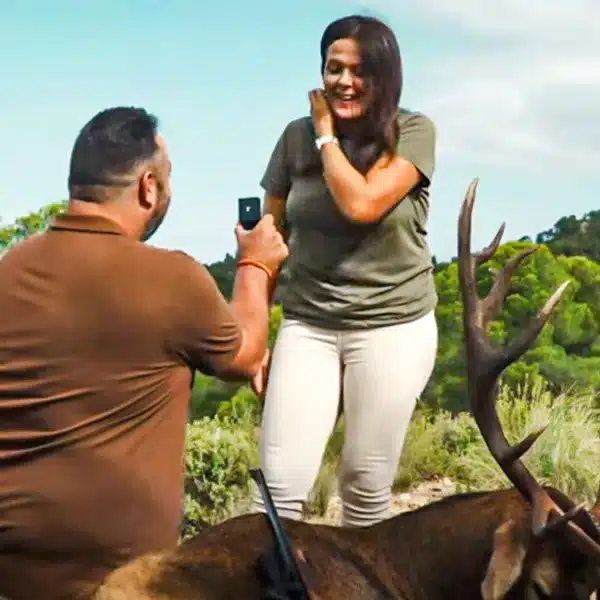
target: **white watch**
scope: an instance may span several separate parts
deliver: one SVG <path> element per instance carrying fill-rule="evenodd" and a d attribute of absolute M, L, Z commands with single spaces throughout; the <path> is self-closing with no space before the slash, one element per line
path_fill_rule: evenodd
<path fill-rule="evenodd" d="M 316 138 L 315 142 L 316 148 L 320 151 L 323 145 L 330 143 L 339 144 L 338 138 L 332 135 L 328 135 L 330 136 L 321 136 L 317 138 Z"/>

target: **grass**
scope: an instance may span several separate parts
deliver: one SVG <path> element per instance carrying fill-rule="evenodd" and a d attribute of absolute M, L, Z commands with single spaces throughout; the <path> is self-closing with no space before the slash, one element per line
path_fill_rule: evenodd
<path fill-rule="evenodd" d="M 501 387 L 497 404 L 498 413 L 506 436 L 511 443 L 519 441 L 538 428 L 548 424 L 547 429 L 522 459 L 541 483 L 553 485 L 576 500 L 591 503 L 595 500 L 598 484 L 598 463 L 600 459 L 600 419 L 596 396 L 571 390 L 554 397 L 543 380 L 537 377 L 513 392 L 507 386 Z M 435 412 L 419 409 L 415 413 L 408 430 L 394 485 L 395 491 L 406 490 L 420 482 L 445 477 L 452 479 L 461 491 L 492 489 L 510 486 L 510 482 L 493 459 L 472 417 L 466 412 L 453 417 L 448 412 Z M 307 509 L 308 514 L 323 516 L 335 487 L 335 477 L 343 436 L 343 424 L 340 424 L 330 439 L 323 463 Z"/>
<path fill-rule="evenodd" d="M 526 455 L 523 460 L 541 483 L 553 485 L 578 501 L 593 502 L 596 498 L 598 483 L 598 462 L 600 458 L 600 422 L 596 396 L 588 393 L 567 392 L 554 397 L 540 380 L 532 384 L 526 385 L 512 394 L 506 388 L 502 391 L 498 405 L 500 419 L 503 424 L 507 438 L 514 443 L 547 424 L 546 430 Z M 454 461 L 465 485 L 472 489 L 481 489 L 510 485 L 478 435 L 478 441 L 456 457 Z"/>
<path fill-rule="evenodd" d="M 523 439 L 530 433 L 547 424 L 547 429 L 525 456 L 523 460 L 541 483 L 554 485 L 576 501 L 591 503 L 595 500 L 598 483 L 598 464 L 600 457 L 600 419 L 596 395 L 573 390 L 554 396 L 540 377 L 531 380 L 513 392 L 506 385 L 500 388 L 497 409 L 506 437 L 513 443 Z M 248 467 L 256 464 L 257 414 L 246 390 L 241 390 L 220 412 L 219 416 L 191 425 L 188 436 L 187 473 L 190 507 L 187 511 L 192 521 L 201 516 L 206 523 L 213 523 L 239 512 L 252 486 L 248 482 Z M 406 490 L 423 481 L 448 477 L 454 481 L 459 491 L 492 489 L 511 485 L 491 456 L 472 417 L 466 412 L 454 417 L 449 413 L 418 408 L 412 418 L 394 483 L 395 491 Z M 339 422 L 329 440 L 322 465 L 305 510 L 306 516 L 323 517 L 337 486 L 336 476 L 344 435 L 343 421 Z"/>

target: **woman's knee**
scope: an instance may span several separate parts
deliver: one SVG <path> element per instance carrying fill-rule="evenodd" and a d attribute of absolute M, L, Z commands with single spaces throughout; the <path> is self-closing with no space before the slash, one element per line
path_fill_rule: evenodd
<path fill-rule="evenodd" d="M 260 453 L 261 457 L 261 466 L 274 503 L 281 516 L 299 520 L 302 516 L 303 508 L 317 477 L 327 440 L 326 431 L 320 432 L 318 425 L 311 433 L 302 427 L 290 432 L 290 438 L 281 437 L 281 428 L 273 424 L 270 429 L 261 433 Z M 257 491 L 254 496 L 255 508 L 264 511 L 264 505 Z"/>
<path fill-rule="evenodd" d="M 391 503 L 391 490 L 412 414 L 418 397 L 422 392 L 433 370 L 437 348 L 437 327 L 434 314 L 430 313 L 413 323 L 357 333 L 352 336 L 350 363 L 346 365 L 345 388 L 345 440 L 340 472 L 340 486 L 345 515 L 344 520 L 351 524 L 376 522 L 387 516 Z"/>
<path fill-rule="evenodd" d="M 340 485 L 343 509 L 342 521 L 344 526 L 367 526 L 378 522 L 388 517 L 391 509 L 392 494 L 391 490 L 395 472 L 395 466 L 389 465 L 374 465 L 368 468 L 358 469 L 347 466 L 342 469 Z"/>
<path fill-rule="evenodd" d="M 263 468 L 267 485 L 275 505 L 280 515 L 288 518 L 297 519 L 301 518 L 304 505 L 307 499 L 316 476 L 312 464 L 293 465 L 271 460 L 264 463 Z M 260 495 L 256 490 L 254 497 L 255 508 L 264 511 L 264 504 Z"/>

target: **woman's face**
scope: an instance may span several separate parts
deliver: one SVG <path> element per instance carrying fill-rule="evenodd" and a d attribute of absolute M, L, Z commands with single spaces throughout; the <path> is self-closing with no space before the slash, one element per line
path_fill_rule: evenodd
<path fill-rule="evenodd" d="M 329 46 L 324 67 L 323 80 L 324 89 L 331 109 L 337 119 L 353 119 L 361 117 L 365 114 L 371 100 L 371 91 L 364 78 L 361 66 L 360 48 L 356 41 L 349 38 L 336 40 Z"/>

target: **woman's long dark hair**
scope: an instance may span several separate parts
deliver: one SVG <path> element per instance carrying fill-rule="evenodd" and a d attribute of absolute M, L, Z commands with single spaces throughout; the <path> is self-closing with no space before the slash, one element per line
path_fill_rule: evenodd
<path fill-rule="evenodd" d="M 357 42 L 361 56 L 361 66 L 364 73 L 365 81 L 372 93 L 372 101 L 365 115 L 366 124 L 365 135 L 357 148 L 350 140 L 339 139 L 352 164 L 362 172 L 366 172 L 384 151 L 394 155 L 399 135 L 397 116 L 403 81 L 401 56 L 396 38 L 392 30 L 381 21 L 373 17 L 357 15 L 352 15 L 334 21 L 328 25 L 322 36 L 320 45 L 321 63 L 321 73 L 324 73 L 328 48 L 335 40 L 350 38 Z"/>

